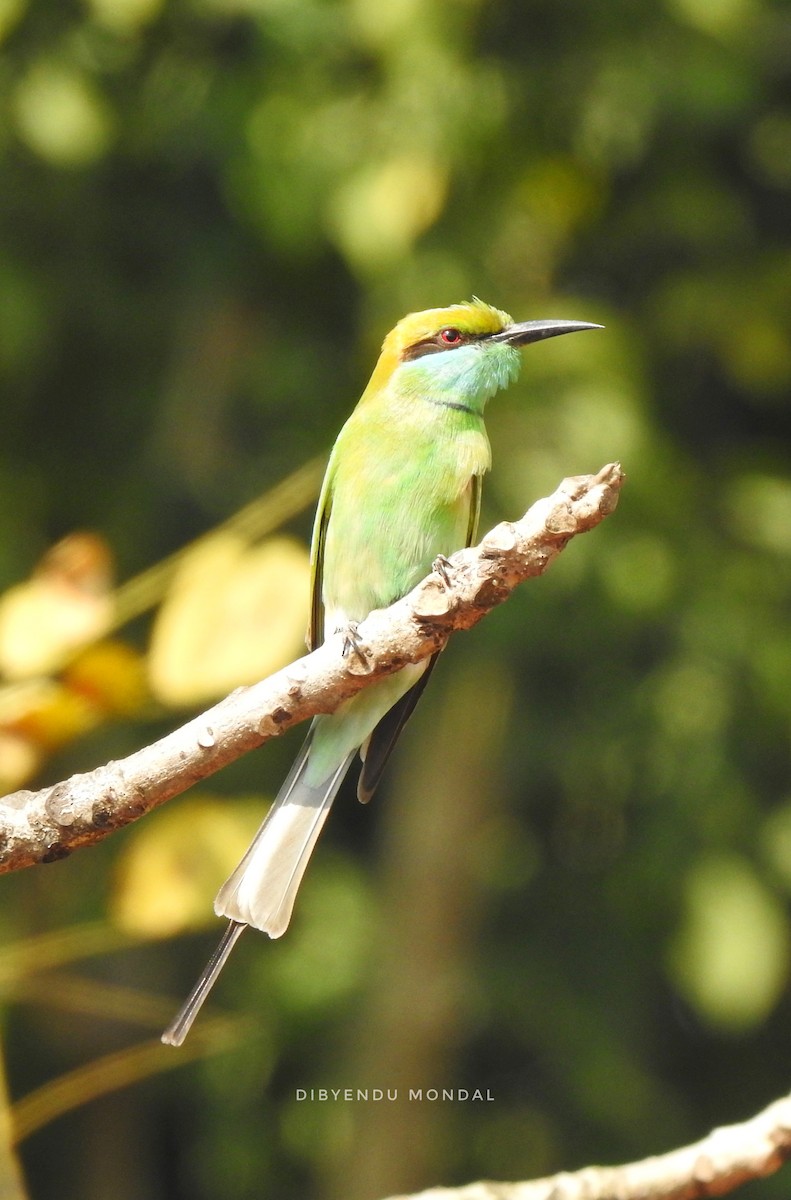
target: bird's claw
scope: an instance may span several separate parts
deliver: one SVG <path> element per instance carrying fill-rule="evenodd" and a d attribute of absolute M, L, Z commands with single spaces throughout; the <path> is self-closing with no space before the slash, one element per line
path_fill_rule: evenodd
<path fill-rule="evenodd" d="M 343 636 L 342 647 L 342 657 L 347 658 L 352 654 L 362 666 L 368 669 L 368 661 L 363 640 L 358 632 L 357 623 L 349 622 L 344 628 L 338 631 Z"/>
<path fill-rule="evenodd" d="M 439 576 L 445 588 L 450 589 L 452 585 L 452 576 L 456 569 L 454 565 L 445 555 L 439 554 L 434 560 L 432 564 L 432 571 Z"/>

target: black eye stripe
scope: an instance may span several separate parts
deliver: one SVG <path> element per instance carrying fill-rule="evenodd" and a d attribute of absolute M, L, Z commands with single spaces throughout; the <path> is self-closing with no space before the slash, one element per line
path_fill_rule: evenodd
<path fill-rule="evenodd" d="M 429 354 L 451 351 L 465 345 L 480 341 L 491 335 L 483 334 L 465 334 L 458 330 L 460 336 L 458 341 L 451 343 L 442 341 L 442 334 L 447 330 L 456 328 L 454 327 L 444 327 L 438 333 L 414 343 L 403 350 L 401 356 L 401 361 L 410 361 Z"/>

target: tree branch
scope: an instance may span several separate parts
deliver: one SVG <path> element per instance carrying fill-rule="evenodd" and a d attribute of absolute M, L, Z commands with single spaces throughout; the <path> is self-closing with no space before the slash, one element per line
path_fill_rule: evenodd
<path fill-rule="evenodd" d="M 417 1195 L 392 1197 L 388 1200 L 695 1200 L 722 1195 L 745 1183 L 775 1173 L 791 1156 L 791 1099 L 790 1095 L 774 1102 L 756 1116 L 742 1123 L 716 1129 L 700 1141 L 669 1153 L 618 1167 L 588 1167 L 581 1170 L 523 1183 L 481 1182 L 452 1189 L 441 1188 L 424 1191 Z"/>
<path fill-rule="evenodd" d="M 217 705 L 155 743 L 125 758 L 35 792 L 22 790 L 0 800 L 0 873 L 58 859 L 115 831 L 297 723 L 332 710 L 373 680 L 441 650 L 454 630 L 471 627 L 508 596 L 520 582 L 544 572 L 572 536 L 590 530 L 614 509 L 624 478 L 619 464 L 608 464 L 597 475 L 566 478 L 552 496 L 536 502 L 519 522 L 498 524 L 477 546 L 453 555 L 448 586 L 436 573 L 426 578 L 411 593 L 387 609 L 374 612 L 358 627 L 362 650 L 342 655 L 342 637 L 331 637 L 323 646 L 258 684 L 236 690 Z"/>

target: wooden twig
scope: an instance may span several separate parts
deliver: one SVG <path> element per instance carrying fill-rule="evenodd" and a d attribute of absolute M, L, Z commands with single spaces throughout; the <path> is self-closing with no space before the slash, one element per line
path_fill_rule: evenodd
<path fill-rule="evenodd" d="M 424 658 L 442 648 L 454 630 L 471 627 L 527 578 L 543 573 L 572 537 L 593 528 L 615 508 L 624 477 L 619 464 L 609 464 L 596 475 L 565 479 L 553 495 L 534 504 L 519 522 L 499 524 L 475 547 L 453 555 L 448 581 L 434 573 L 388 609 L 374 612 L 358 627 L 363 653 L 341 654 L 342 638 L 333 636 L 320 648 L 258 684 L 238 689 L 218 704 L 160 740 L 125 758 L 35 792 L 23 789 L 0 800 L 0 873 L 58 859 L 119 829 L 273 737 L 321 712 L 329 712 L 375 679 Z"/>
<path fill-rule="evenodd" d="M 776 1101 L 748 1121 L 717 1129 L 698 1142 L 662 1155 L 615 1167 L 587 1167 L 581 1170 L 523 1183 L 480 1182 L 456 1188 L 437 1188 L 409 1196 L 390 1197 L 389 1200 L 696 1200 L 723 1195 L 745 1183 L 772 1174 L 791 1157 L 791 1099 L 790 1095 Z"/>

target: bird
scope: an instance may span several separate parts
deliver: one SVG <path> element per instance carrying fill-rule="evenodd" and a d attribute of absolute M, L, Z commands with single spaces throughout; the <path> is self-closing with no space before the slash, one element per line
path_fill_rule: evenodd
<path fill-rule="evenodd" d="M 517 380 L 521 364 L 520 348 L 547 338 L 602 327 L 586 322 L 563 320 L 514 321 L 509 314 L 474 297 L 471 301 L 412 313 L 400 320 L 385 339 L 370 380 L 331 450 L 317 507 L 311 543 L 311 607 L 306 643 L 311 651 L 339 632 L 353 645 L 357 626 L 371 611 L 384 608 L 401 598 L 453 552 L 474 542 L 479 517 L 482 479 L 491 464 L 491 450 L 483 419 L 487 400 Z M 377 787 L 386 762 L 435 665 L 437 654 L 374 682 L 328 714 L 316 715 L 294 764 L 245 855 L 215 897 L 215 913 L 228 919 L 226 931 L 186 1002 L 161 1038 L 167 1044 L 180 1046 L 242 931 L 251 926 L 276 939 L 286 932 L 303 875 L 339 787 L 359 752 L 362 764 L 357 785 L 357 798 L 366 803 Z"/>

